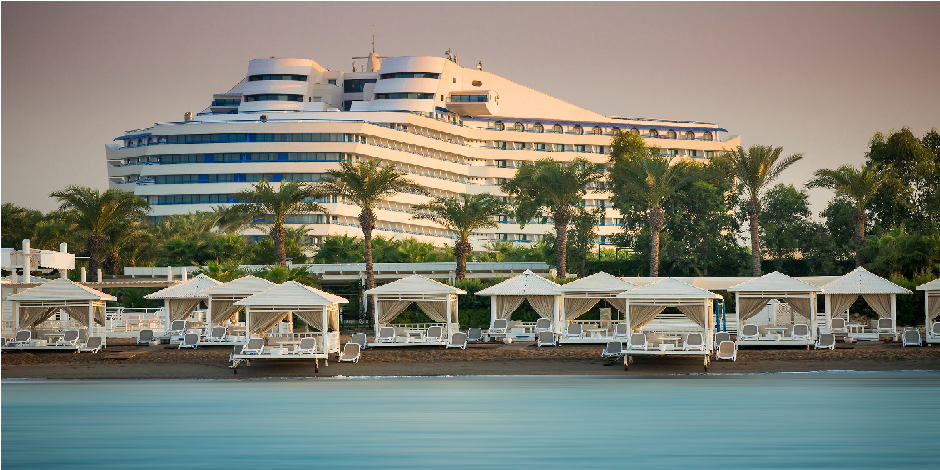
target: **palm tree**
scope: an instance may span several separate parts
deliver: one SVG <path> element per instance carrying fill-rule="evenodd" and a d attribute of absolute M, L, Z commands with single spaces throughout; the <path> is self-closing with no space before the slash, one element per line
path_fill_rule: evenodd
<path fill-rule="evenodd" d="M 761 191 L 780 175 L 781 172 L 804 157 L 801 153 L 791 155 L 781 159 L 782 147 L 753 145 L 746 151 L 740 147 L 733 151 L 721 154 L 717 159 L 716 164 L 731 176 L 737 179 L 739 190 L 748 192 L 748 200 L 746 210 L 750 224 L 752 269 L 752 273 L 755 277 L 761 275 L 761 252 L 759 234 L 759 215 L 761 210 L 760 197 Z"/>
<path fill-rule="evenodd" d="M 375 288 L 372 245 L 372 233 L 376 224 L 375 211 L 379 203 L 399 193 L 408 192 L 426 195 L 427 191 L 424 187 L 407 179 L 404 173 L 391 166 L 379 166 L 379 160 L 374 159 L 356 164 L 346 161 L 340 162 L 340 169 L 327 171 L 333 180 L 321 183 L 319 189 L 325 194 L 334 194 L 360 206 L 361 210 L 359 220 L 364 239 L 363 244 L 367 278 L 367 289 Z M 368 312 L 372 314 L 372 303 L 368 302 Z"/>
<path fill-rule="evenodd" d="M 499 224 L 492 218 L 505 212 L 508 206 L 499 198 L 490 194 L 479 194 L 473 195 L 464 193 L 460 198 L 439 197 L 427 203 L 413 206 L 414 211 L 421 211 L 412 218 L 430 220 L 454 232 L 457 238 L 454 244 L 454 253 L 456 257 L 456 279 L 464 279 L 466 274 L 466 261 L 473 248 L 468 240 L 473 231 L 485 228 L 496 228 Z"/>
<path fill-rule="evenodd" d="M 541 215 L 549 215 L 553 218 L 555 227 L 557 270 L 559 278 L 566 278 L 566 254 L 567 230 L 576 206 L 580 206 L 589 186 L 599 180 L 603 174 L 600 165 L 596 165 L 582 158 L 578 158 L 570 162 L 560 162 L 550 158 L 546 158 L 533 162 L 521 162 L 514 177 L 501 184 L 501 189 L 507 194 L 514 198 L 515 216 L 521 227 L 528 223 L 535 217 Z"/>
<path fill-rule="evenodd" d="M 863 262 L 862 249 L 868 217 L 865 207 L 878 191 L 882 184 L 890 178 L 890 172 L 886 169 L 870 163 L 859 170 L 849 164 L 841 166 L 837 169 L 821 169 L 816 171 L 813 179 L 806 184 L 806 188 L 826 188 L 834 190 L 837 195 L 845 197 L 854 203 L 853 221 L 855 226 L 855 232 L 853 238 L 855 250 L 856 266 L 862 266 Z"/>
<path fill-rule="evenodd" d="M 662 207 L 665 201 L 682 187 L 694 178 L 695 162 L 685 159 L 671 159 L 660 154 L 660 148 L 654 146 L 646 147 L 639 136 L 631 134 L 622 134 L 622 138 L 638 141 L 641 146 L 628 145 L 634 150 L 620 153 L 614 145 L 610 159 L 612 163 L 609 180 L 616 204 L 625 204 L 629 201 L 636 205 L 641 212 L 645 212 L 648 226 L 651 232 L 649 275 L 653 277 L 659 276 L 660 235 L 665 221 L 665 213 Z"/>
<path fill-rule="evenodd" d="M 99 270 L 102 255 L 109 241 L 108 235 L 117 227 L 125 224 L 130 220 L 143 220 L 150 207 L 146 200 L 130 192 L 111 188 L 103 192 L 96 189 L 71 184 L 66 189 L 53 192 L 49 195 L 61 202 L 60 209 L 69 223 L 86 237 L 85 249 L 89 257 L 89 269 L 93 275 Z"/>
<path fill-rule="evenodd" d="M 279 265 L 286 265 L 285 241 L 287 236 L 287 232 L 284 226 L 286 219 L 291 215 L 318 212 L 327 212 L 326 208 L 313 201 L 320 195 L 314 186 L 293 182 L 281 183 L 277 192 L 267 181 L 263 180 L 253 185 L 252 189 L 247 189 L 235 194 L 235 199 L 239 201 L 238 206 L 246 213 L 265 217 L 271 225 L 270 234 L 275 244 L 275 262 Z"/>

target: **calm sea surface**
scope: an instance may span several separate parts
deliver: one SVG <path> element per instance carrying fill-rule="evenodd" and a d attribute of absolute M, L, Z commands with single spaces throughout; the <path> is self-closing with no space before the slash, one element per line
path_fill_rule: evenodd
<path fill-rule="evenodd" d="M 940 373 L 815 373 L 734 376 L 393 378 L 212 381 L 2 381 L 2 465 L 4 469 L 191 468 L 256 469 L 279 468 L 657 468 L 936 468 L 940 463 Z"/>

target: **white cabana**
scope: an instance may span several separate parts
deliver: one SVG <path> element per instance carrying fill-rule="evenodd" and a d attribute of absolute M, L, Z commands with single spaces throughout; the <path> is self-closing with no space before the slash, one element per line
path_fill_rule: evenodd
<path fill-rule="evenodd" d="M 275 283 L 251 275 L 247 275 L 226 283 L 203 289 L 198 294 L 208 296 L 207 326 L 211 327 L 213 323 L 221 324 L 236 314 L 243 307 L 234 303 L 274 287 Z M 237 323 L 237 319 L 232 323 Z"/>
<path fill-rule="evenodd" d="M 878 339 L 880 334 L 886 334 L 897 340 L 896 321 L 896 294 L 912 294 L 910 291 L 868 271 L 862 267 L 857 267 L 855 270 L 821 287 L 825 296 L 826 316 L 826 325 L 830 325 L 832 318 L 840 316 L 847 311 L 860 295 L 865 301 L 878 315 L 880 319 L 891 319 L 891 331 L 879 331 L 877 326 L 870 331 L 866 331 L 867 326 L 859 324 L 849 324 L 849 333 L 852 337 L 866 339 Z"/>
<path fill-rule="evenodd" d="M 926 344 L 940 344 L 940 322 L 935 326 L 934 324 L 940 314 L 940 278 L 917 287 L 915 290 L 924 291 L 925 299 L 925 314 Z"/>
<path fill-rule="evenodd" d="M 679 346 L 679 341 L 688 341 L 678 332 L 666 332 L 653 340 L 647 339 L 648 343 L 641 349 L 628 348 L 623 364 L 627 368 L 632 355 L 703 355 L 706 371 L 713 343 L 713 332 L 714 326 L 711 320 L 714 300 L 723 299 L 720 295 L 682 282 L 672 278 L 663 278 L 653 283 L 618 294 L 616 298 L 624 300 L 624 310 L 628 312 L 627 321 L 630 332 L 639 332 L 667 307 L 676 307 L 690 320 L 701 329 L 703 343 L 697 348 L 687 348 L 686 345 Z M 685 338 L 699 331 L 684 332 Z"/>
<path fill-rule="evenodd" d="M 734 293 L 738 320 L 738 331 L 746 323 L 765 308 L 771 300 L 777 299 L 787 303 L 793 315 L 793 319 L 786 319 L 785 325 L 775 319 L 765 325 L 756 325 L 764 328 L 758 339 L 737 341 L 739 345 L 812 345 L 817 335 L 817 294 L 823 289 L 776 271 L 726 289 Z M 809 330 L 809 337 L 793 336 L 792 331 L 795 324 L 805 324 Z"/>
<path fill-rule="evenodd" d="M 556 316 L 553 322 L 557 334 L 561 334 L 566 326 L 577 318 L 591 309 L 602 299 L 608 302 L 621 312 L 626 312 L 624 299 L 618 298 L 618 294 L 636 288 L 637 285 L 604 272 L 599 272 L 594 274 L 560 286 L 555 288 L 555 292 L 560 294 L 559 305 Z M 597 341 L 605 341 L 603 336 Z"/>
<path fill-rule="evenodd" d="M 550 319 L 554 324 L 558 313 L 560 294 L 554 291 L 559 285 L 534 273 L 530 270 L 526 270 L 521 274 L 477 292 L 476 295 L 483 296 L 489 296 L 491 300 L 491 323 L 497 319 L 510 319 L 511 315 L 527 300 L 531 306 L 541 318 Z"/>
<path fill-rule="evenodd" d="M 375 314 L 375 331 L 378 338 L 380 327 L 389 326 L 391 321 L 404 311 L 413 301 L 433 322 L 443 324 L 446 332 L 446 337 L 443 342 L 449 341 L 450 337 L 459 327 L 458 318 L 457 294 L 466 294 L 466 291 L 447 285 L 443 284 L 420 275 L 414 275 L 368 290 L 364 293 L 372 297 Z M 415 344 L 393 342 L 380 344 L 390 345 Z"/>
<path fill-rule="evenodd" d="M 348 303 L 347 299 L 293 281 L 289 281 L 280 285 L 276 285 L 262 292 L 238 301 L 234 305 L 245 308 L 246 316 L 246 327 L 249 337 L 253 334 L 263 334 L 292 313 L 321 333 L 325 340 L 330 329 L 335 335 L 335 341 L 323 341 L 331 346 L 327 352 L 339 352 L 339 304 Z"/>
<path fill-rule="evenodd" d="M 105 293 L 73 282 L 67 279 L 60 278 L 9 296 L 8 300 L 13 302 L 15 330 L 27 329 L 35 331 L 37 327 L 61 309 L 66 312 L 69 316 L 87 327 L 86 337 L 98 335 L 104 339 L 103 331 L 96 331 L 95 323 L 103 327 L 106 322 L 105 301 L 116 301 L 115 297 Z"/>
<path fill-rule="evenodd" d="M 184 282 L 170 286 L 145 296 L 146 299 L 164 300 L 165 320 L 165 329 L 169 330 L 173 321 L 189 318 L 201 302 L 209 303 L 209 295 L 201 291 L 223 284 L 204 274 L 200 274 Z M 211 327 L 211 320 L 207 311 L 207 327 Z"/>

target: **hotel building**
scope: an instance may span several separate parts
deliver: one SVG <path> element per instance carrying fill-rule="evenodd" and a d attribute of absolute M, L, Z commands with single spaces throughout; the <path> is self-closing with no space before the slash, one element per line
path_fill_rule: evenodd
<path fill-rule="evenodd" d="M 277 58 L 250 60 L 246 76 L 229 91 L 213 95 L 211 105 L 198 114 L 186 113 L 182 122 L 161 122 L 147 128 L 128 131 L 105 148 L 111 187 L 128 190 L 148 199 L 155 217 L 199 211 L 235 202 L 232 195 L 263 179 L 272 182 L 316 182 L 343 160 L 356 162 L 374 158 L 407 173 L 410 179 L 428 188 L 432 196 L 484 193 L 503 195 L 498 184 L 513 176 L 518 162 L 549 158 L 566 161 L 579 157 L 605 164 L 612 135 L 619 130 L 635 132 L 670 155 L 706 159 L 740 144 L 740 139 L 714 123 L 603 116 L 483 70 L 481 64 L 469 69 L 448 53 L 448 57 L 367 57 L 361 72 L 330 71 L 311 59 Z M 376 235 L 399 238 L 408 237 L 437 244 L 452 244 L 452 234 L 429 221 L 411 219 L 411 205 L 427 201 L 427 196 L 401 193 L 379 208 Z M 291 216 L 288 224 L 308 226 L 308 243 L 316 244 L 329 234 L 361 235 L 357 219 L 359 208 L 335 196 L 323 202 L 329 213 Z M 499 227 L 474 233 L 473 248 L 480 249 L 491 239 L 531 244 L 553 229 L 550 221 L 536 221 L 521 228 L 508 213 L 499 217 Z M 605 244 L 619 231 L 620 214 L 610 206 L 609 193 L 591 190 L 585 197 L 583 205 L 607 207 L 606 215 L 598 224 L 598 243 Z"/>

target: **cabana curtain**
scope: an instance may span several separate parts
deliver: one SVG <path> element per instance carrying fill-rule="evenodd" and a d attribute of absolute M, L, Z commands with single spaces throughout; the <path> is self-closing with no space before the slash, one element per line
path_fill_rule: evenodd
<path fill-rule="evenodd" d="M 805 298 L 788 297 L 784 298 L 785 302 L 790 305 L 792 311 L 797 314 L 808 320 L 812 320 L 811 314 L 812 306 L 811 299 Z"/>
<path fill-rule="evenodd" d="M 234 305 L 235 301 L 231 300 L 212 300 L 211 304 L 212 306 L 211 318 L 212 322 L 220 324 L 231 317 L 241 309 L 241 306 Z"/>
<path fill-rule="evenodd" d="M 250 327 L 251 331 L 248 333 L 253 333 L 255 332 L 262 333 L 268 330 L 288 316 L 290 312 L 285 311 L 279 312 L 252 312 Z"/>
<path fill-rule="evenodd" d="M 573 320 L 586 312 L 599 302 L 599 298 L 566 298 L 564 301 L 564 318 L 567 322 Z"/>
<path fill-rule="evenodd" d="M 830 294 L 829 297 L 830 300 L 831 316 L 836 317 L 847 310 L 858 298 L 858 294 Z"/>
<path fill-rule="evenodd" d="M 542 318 L 553 318 L 556 298 L 555 296 L 539 295 L 533 295 L 526 298 L 531 306 L 538 314 Z"/>
<path fill-rule="evenodd" d="M 406 309 L 411 303 L 411 301 L 385 300 L 381 300 L 377 302 L 377 321 L 380 323 L 388 323 Z"/>
<path fill-rule="evenodd" d="M 615 308 L 622 313 L 626 311 L 626 299 L 622 298 L 607 298 L 607 302 Z"/>
<path fill-rule="evenodd" d="M 28 329 L 32 329 L 39 324 L 45 321 L 60 309 L 56 307 L 23 307 L 21 306 L 19 310 L 20 320 L 20 328 Z M 81 307 L 84 308 L 85 313 L 84 317 L 87 318 L 88 307 Z"/>
<path fill-rule="evenodd" d="M 937 318 L 940 314 L 940 296 L 934 295 L 930 297 L 929 292 L 925 294 L 928 295 L 927 306 L 927 312 L 928 320 L 932 321 Z"/>
<path fill-rule="evenodd" d="M 322 311 L 308 311 L 300 311 L 292 312 L 296 315 L 303 321 L 315 329 L 322 332 L 326 332 L 322 324 Z M 327 319 L 328 323 L 327 328 L 335 331 L 339 331 L 339 312 L 337 310 L 327 312 Z"/>
<path fill-rule="evenodd" d="M 639 328 L 650 322 L 664 310 L 666 306 L 650 305 L 630 305 L 630 327 L 634 329 Z"/>
<path fill-rule="evenodd" d="M 438 301 L 419 301 L 421 302 L 416 302 L 419 308 L 432 320 L 435 322 L 447 323 L 447 303 Z M 454 305 L 451 306 L 451 311 L 454 312 Z"/>
<path fill-rule="evenodd" d="M 743 298 L 738 295 L 737 302 L 737 306 L 739 322 L 742 322 L 758 314 L 767 304 L 767 303 L 774 298 L 767 297 L 751 298 L 752 297 Z"/>
<path fill-rule="evenodd" d="M 87 326 L 89 325 L 88 312 L 88 306 L 67 306 L 62 308 L 68 313 L 68 315 L 72 318 Z M 103 305 L 96 305 L 94 308 L 94 314 L 96 323 L 103 325 L 105 324 L 105 309 Z"/>
<path fill-rule="evenodd" d="M 195 311 L 202 299 L 169 299 L 168 302 L 170 321 L 182 320 L 187 318 Z"/>
<path fill-rule="evenodd" d="M 879 318 L 891 318 L 891 294 L 862 294 L 862 296 L 868 304 L 879 316 Z"/>
<path fill-rule="evenodd" d="M 681 305 L 676 307 L 688 318 L 694 322 L 699 326 L 703 328 L 705 327 L 708 319 L 708 308 L 704 305 Z"/>
<path fill-rule="evenodd" d="M 517 310 L 525 299 L 525 296 L 493 296 L 492 299 L 493 305 L 495 309 L 496 319 L 509 319 L 514 311 Z"/>

